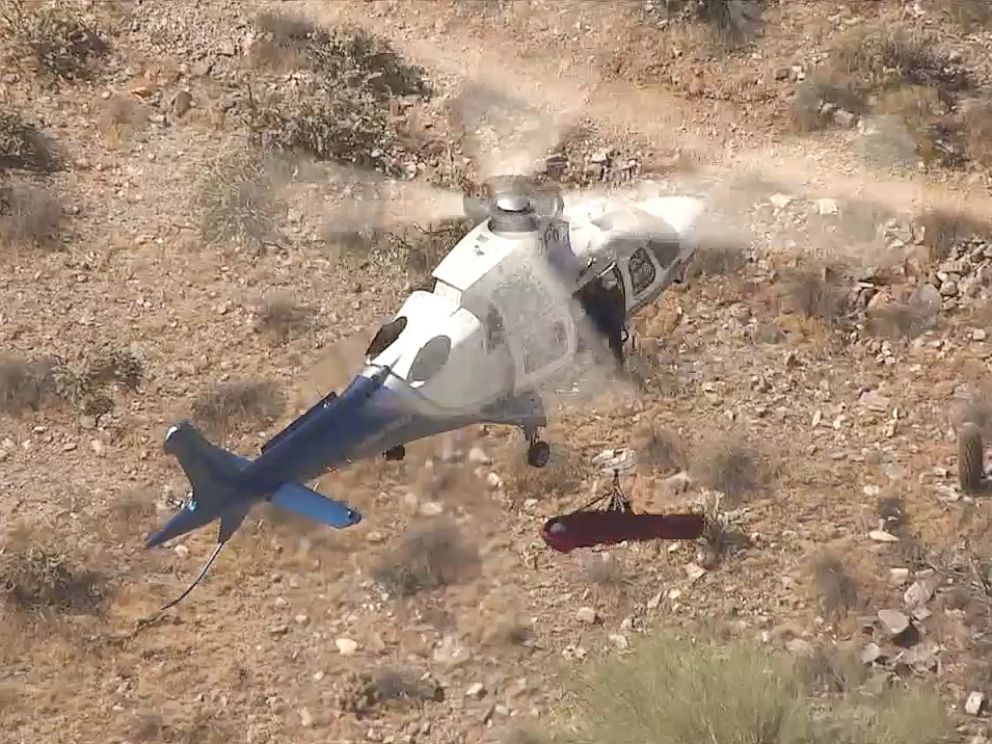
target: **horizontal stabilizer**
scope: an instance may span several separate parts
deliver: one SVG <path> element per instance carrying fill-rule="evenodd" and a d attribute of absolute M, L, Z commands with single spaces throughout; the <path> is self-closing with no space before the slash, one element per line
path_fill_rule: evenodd
<path fill-rule="evenodd" d="M 281 486 L 272 496 L 271 503 L 285 510 L 338 529 L 349 527 L 361 521 L 362 515 L 344 503 L 330 499 L 302 485 L 294 483 L 288 483 Z"/>

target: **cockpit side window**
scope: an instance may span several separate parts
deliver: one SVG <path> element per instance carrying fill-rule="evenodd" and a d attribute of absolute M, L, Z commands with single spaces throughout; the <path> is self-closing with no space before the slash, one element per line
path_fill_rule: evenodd
<path fill-rule="evenodd" d="M 369 346 L 366 351 L 366 358 L 374 358 L 380 354 L 393 344 L 405 328 L 407 324 L 407 317 L 400 316 L 382 326 L 373 338 Z"/>
<path fill-rule="evenodd" d="M 440 334 L 428 341 L 419 351 L 413 361 L 408 374 L 409 381 L 413 383 L 421 383 L 426 382 L 439 372 L 447 361 L 450 353 L 452 344 L 450 338 Z"/>
<path fill-rule="evenodd" d="M 505 343 L 505 333 L 502 319 L 498 311 L 494 306 L 490 306 L 488 313 L 485 320 L 485 336 L 486 350 L 490 351 L 499 347 Z"/>

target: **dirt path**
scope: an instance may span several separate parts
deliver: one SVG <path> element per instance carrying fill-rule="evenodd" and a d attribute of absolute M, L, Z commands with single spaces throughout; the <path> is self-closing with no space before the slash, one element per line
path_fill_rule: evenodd
<path fill-rule="evenodd" d="M 754 131 L 739 126 L 740 108 L 732 102 L 686 98 L 659 84 L 643 85 L 607 78 L 574 47 L 554 45 L 544 55 L 534 51 L 538 41 L 523 42 L 513 29 L 479 16 L 467 17 L 423 3 L 353 3 L 313 1 L 308 5 L 317 18 L 333 23 L 349 22 L 389 38 L 408 59 L 438 72 L 446 85 L 453 87 L 473 81 L 510 93 L 566 121 L 582 117 L 594 120 L 606 135 L 621 140 L 632 136 L 660 154 L 680 151 L 699 165 L 699 175 L 719 182 L 747 172 L 777 184 L 782 191 L 818 197 L 870 198 L 894 212 L 915 212 L 927 207 L 950 206 L 977 216 L 992 214 L 992 189 L 970 183 L 963 174 L 937 184 L 922 176 L 900 177 L 874 170 L 855 152 L 856 132 L 802 136 L 766 129 Z M 604 23 L 589 45 L 601 49 L 609 40 L 610 27 Z M 545 31 L 553 36 L 558 27 Z"/>

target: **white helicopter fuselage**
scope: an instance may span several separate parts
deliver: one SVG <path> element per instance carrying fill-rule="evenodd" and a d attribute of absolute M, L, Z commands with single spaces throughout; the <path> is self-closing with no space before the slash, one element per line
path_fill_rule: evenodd
<path fill-rule="evenodd" d="M 459 416 L 523 392 L 540 389 L 574 365 L 586 325 L 575 294 L 594 281 L 605 281 L 619 289 L 625 319 L 654 299 L 674 280 L 679 280 L 697 245 L 696 228 L 704 207 L 700 199 L 674 195 L 639 201 L 593 199 L 571 206 L 555 218 L 528 220 L 520 214 L 488 218 L 469 231 L 433 270 L 433 290 L 412 292 L 391 321 L 382 327 L 367 351 L 365 376 L 388 367 L 391 372 L 384 385 L 401 392 L 425 414 Z"/>

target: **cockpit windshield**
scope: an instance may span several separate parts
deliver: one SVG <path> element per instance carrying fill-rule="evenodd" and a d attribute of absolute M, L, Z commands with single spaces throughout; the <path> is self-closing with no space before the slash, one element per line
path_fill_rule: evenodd
<path fill-rule="evenodd" d="M 407 324 L 407 317 L 400 316 L 382 326 L 373 338 L 366 351 L 366 358 L 371 359 L 378 356 L 394 343 L 405 328 Z"/>

